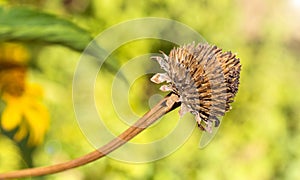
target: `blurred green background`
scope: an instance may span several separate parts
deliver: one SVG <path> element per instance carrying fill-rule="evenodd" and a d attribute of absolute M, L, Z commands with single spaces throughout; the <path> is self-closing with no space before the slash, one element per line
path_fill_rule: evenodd
<path fill-rule="evenodd" d="M 32 158 L 34 166 L 48 165 L 69 160 L 87 153 L 94 149 L 89 143 L 81 132 L 76 120 L 72 103 L 72 78 L 85 41 L 89 41 L 89 36 L 93 37 L 111 26 L 124 21 L 142 17 L 163 17 L 179 21 L 191 27 L 197 31 L 210 43 L 236 53 L 241 60 L 242 67 L 239 91 L 233 104 L 233 109 L 225 115 L 220 130 L 209 146 L 203 149 L 198 148 L 201 132 L 196 128 L 192 135 L 182 147 L 168 157 L 151 163 L 135 164 L 120 162 L 109 158 L 105 158 L 80 168 L 42 178 L 45 179 L 300 179 L 300 94 L 300 87 L 299 83 L 300 73 L 300 0 L 214 0 L 180 1 L 168 0 L 164 1 L 154 0 L 149 1 L 93 0 L 0 0 L 0 6 L 6 8 L 29 8 L 39 12 L 48 13 L 71 22 L 82 29 L 73 33 L 87 34 L 82 42 L 77 44 L 69 39 L 65 39 L 61 42 L 43 37 L 39 39 L 21 38 L 27 35 L 11 38 L 1 35 L 0 42 L 11 41 L 22 43 L 27 47 L 31 55 L 29 62 L 28 79 L 41 85 L 45 92 L 45 103 L 50 113 L 50 124 L 43 143 L 35 148 Z M 0 134 L 0 172 L 27 167 L 26 163 L 22 159 L 19 146 L 6 136 Z M 164 42 L 136 41 L 125 45 L 114 52 L 119 64 L 123 64 L 129 59 L 144 53 L 155 52 L 159 50 L 169 50 L 172 46 Z M 149 81 L 148 76 L 137 81 L 130 95 L 130 101 L 133 108 L 140 116 L 148 110 L 148 99 L 151 93 L 159 92 L 158 87 Z M 105 79 L 99 80 L 97 88 L 103 92 L 96 96 L 101 108 L 101 102 L 107 102 L 109 84 L 113 77 L 111 73 L 103 72 Z M 104 119 L 116 119 L 111 106 L 102 107 L 106 113 Z M 146 131 L 140 136 L 146 139 L 152 139 L 153 135 L 157 136 L 165 131 L 157 131 L 150 133 Z M 127 126 L 116 124 L 116 134 L 124 130 Z M 178 113 L 172 113 L 169 118 L 175 121 L 179 118 Z M 148 90 L 141 88 L 146 82 Z M 5 31 L 0 27 L 0 34 Z M 155 128 L 160 129 L 158 122 Z M 16 18 L 8 21 L 18 21 Z M 51 37 L 51 33 L 46 36 Z"/>

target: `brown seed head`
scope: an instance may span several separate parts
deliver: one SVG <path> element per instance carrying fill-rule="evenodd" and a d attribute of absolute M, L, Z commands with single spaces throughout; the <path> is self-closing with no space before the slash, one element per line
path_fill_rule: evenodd
<path fill-rule="evenodd" d="M 194 115 L 199 127 L 203 130 L 210 132 L 212 127 L 213 121 L 215 127 L 219 126 L 219 122 L 218 117 L 224 116 L 225 112 L 229 110 L 234 97 L 238 90 L 240 71 L 241 67 L 239 59 L 235 55 L 230 52 L 222 52 L 222 49 L 206 44 L 196 44 L 193 43 L 172 49 L 168 57 L 164 52 L 162 57 L 157 56 L 152 58 L 156 59 L 165 73 L 156 73 L 150 80 L 156 83 L 168 82 L 168 85 L 163 85 L 160 89 L 164 91 L 172 91 L 180 97 L 179 100 L 181 104 L 180 114 L 181 116 L 188 112 L 192 113 Z"/>

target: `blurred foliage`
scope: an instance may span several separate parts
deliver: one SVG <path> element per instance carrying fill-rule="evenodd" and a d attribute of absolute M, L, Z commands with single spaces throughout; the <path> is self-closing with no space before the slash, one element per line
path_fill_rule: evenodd
<path fill-rule="evenodd" d="M 300 9 L 299 0 L 268 0 L 262 1 L 232 0 L 162 1 L 156 0 L 146 1 L 66 0 L 60 1 L 40 0 L 1 0 L 0 33 L 2 40 L 17 40 L 8 38 L 7 31 L 33 37 L 33 39 L 23 39 L 33 54 L 30 63 L 29 77 L 31 81 L 37 82 L 44 87 L 46 102 L 51 114 L 51 124 L 44 143 L 35 151 L 33 159 L 35 166 L 53 164 L 74 158 L 94 150 L 78 127 L 72 105 L 72 79 L 80 54 L 77 50 L 81 49 L 89 38 L 78 41 L 87 31 L 93 37 L 107 28 L 123 21 L 141 17 L 162 17 L 177 20 L 197 30 L 209 42 L 237 53 L 241 60 L 242 66 L 240 88 L 231 111 L 225 115 L 220 129 L 214 140 L 204 149 L 199 149 L 198 144 L 201 133 L 197 128 L 183 146 L 170 156 L 152 163 L 136 164 L 126 163 L 107 158 L 77 169 L 47 177 L 45 179 L 231 179 L 300 179 L 300 121 L 300 86 L 299 82 L 300 72 L 300 35 L 299 31 Z M 27 8 L 40 10 L 36 15 L 50 28 L 52 18 L 61 20 L 60 27 L 51 29 L 58 35 L 63 32 L 77 33 L 79 39 L 67 36 L 68 44 L 56 41 L 41 41 L 52 44 L 35 44 L 39 37 L 39 32 L 46 32 L 41 25 L 31 26 L 32 31 L 25 31 L 18 29 L 10 29 L 15 22 L 22 20 L 23 16 L 16 18 L 4 10 L 9 7 Z M 97 105 L 113 132 L 117 135 L 127 127 L 124 123 L 119 123 L 110 100 L 109 88 L 113 79 L 111 73 L 103 72 L 97 82 Z M 172 45 L 164 42 L 142 40 L 129 43 L 116 50 L 113 54 L 121 64 L 134 57 L 145 53 L 169 50 Z M 160 90 L 145 77 L 136 82 L 130 92 L 130 103 L 136 114 L 141 115 L 148 110 L 148 99 Z M 4 171 L 25 165 L 13 163 L 20 160 L 15 144 L 4 136 L 0 136 L 0 171 Z M 160 122 L 132 141 L 141 142 L 162 137 L 174 124 Z M 70 31 L 68 21 L 59 19 L 67 19 L 74 24 L 71 29 L 79 27 L 86 30 Z M 175 121 L 179 118 L 177 113 L 171 113 L 167 119 Z M 51 34 L 43 34 L 51 40 Z M 16 10 L 13 14 L 23 13 Z M 48 14 L 45 21 L 44 12 Z M 30 22 L 31 18 L 25 20 Z"/>
<path fill-rule="evenodd" d="M 1 34 L 0 39 L 3 41 L 10 41 L 14 40 L 25 41 L 31 41 L 53 43 L 57 44 L 61 44 L 76 50 L 84 50 L 86 46 L 92 39 L 89 33 L 70 22 L 66 20 L 60 19 L 53 15 L 48 14 L 37 11 L 31 10 L 27 8 L 3 8 L 3 6 L 0 10 L 0 30 Z"/>

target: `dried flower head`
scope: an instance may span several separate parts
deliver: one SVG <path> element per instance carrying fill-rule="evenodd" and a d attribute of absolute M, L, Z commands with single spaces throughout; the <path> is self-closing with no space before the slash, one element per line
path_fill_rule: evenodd
<path fill-rule="evenodd" d="M 200 43 L 196 45 L 192 43 L 177 48 L 173 48 L 168 56 L 162 52 L 163 56 L 164 57 L 156 56 L 152 58 L 156 59 L 165 73 L 156 73 L 150 80 L 158 84 L 166 81 L 169 84 L 161 86 L 161 91 L 171 91 L 177 94 L 181 103 L 180 115 L 182 116 L 188 112 L 192 113 L 195 117 L 196 121 L 201 129 L 211 133 L 213 125 L 217 128 L 220 124 L 219 117 L 223 116 L 231 108 L 230 105 L 238 90 L 240 71 L 241 67 L 239 59 L 235 55 L 230 52 L 222 52 L 222 49 L 206 44 Z"/>

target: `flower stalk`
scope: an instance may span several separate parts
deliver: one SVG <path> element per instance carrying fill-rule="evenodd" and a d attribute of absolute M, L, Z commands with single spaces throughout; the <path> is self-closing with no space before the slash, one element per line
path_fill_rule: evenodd
<path fill-rule="evenodd" d="M 32 168 L 10 172 L 0 174 L 0 180 L 17 178 L 21 178 L 39 176 L 47 175 L 56 173 L 84 165 L 99 159 L 105 156 L 118 148 L 133 138 L 159 119 L 161 117 L 179 106 L 178 100 L 179 96 L 173 93 L 171 93 L 168 95 L 159 102 L 149 111 L 134 124 L 126 130 L 120 135 L 111 141 L 107 144 L 96 150 L 90 153 L 76 159 L 66 162 L 54 165 L 43 167 Z"/>

